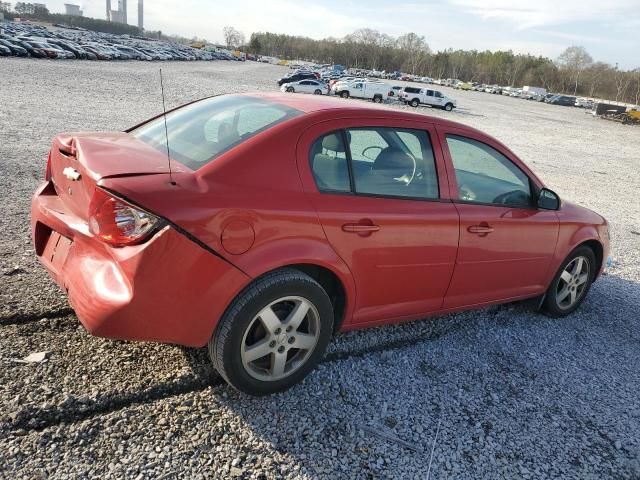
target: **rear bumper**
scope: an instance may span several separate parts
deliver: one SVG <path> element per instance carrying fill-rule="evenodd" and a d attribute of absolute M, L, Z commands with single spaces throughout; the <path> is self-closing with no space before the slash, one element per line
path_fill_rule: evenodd
<path fill-rule="evenodd" d="M 70 303 L 84 327 L 93 335 L 126 340 L 154 341 L 199 347 L 207 343 L 224 311 L 233 299 L 250 280 L 245 274 L 224 260 L 207 251 L 169 226 L 165 227 L 143 244 L 121 248 L 113 248 L 94 238 L 85 222 L 68 211 L 47 181 L 37 189 L 32 201 L 32 234 L 37 256 L 57 284 L 67 292 Z"/>

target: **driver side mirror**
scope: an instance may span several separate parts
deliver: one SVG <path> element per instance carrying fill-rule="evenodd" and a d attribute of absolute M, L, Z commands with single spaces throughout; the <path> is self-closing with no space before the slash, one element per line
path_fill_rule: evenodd
<path fill-rule="evenodd" d="M 537 203 L 537 207 L 541 209 L 550 210 L 558 210 L 560 207 L 560 199 L 558 195 L 554 192 L 544 187 L 539 193 Z"/>

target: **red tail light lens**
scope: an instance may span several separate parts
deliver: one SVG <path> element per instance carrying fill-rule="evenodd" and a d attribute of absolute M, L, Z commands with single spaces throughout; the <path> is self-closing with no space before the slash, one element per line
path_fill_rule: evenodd
<path fill-rule="evenodd" d="M 115 247 L 121 247 L 141 243 L 149 236 L 160 223 L 159 218 L 147 212 L 135 207 L 124 201 L 111 195 L 100 188 L 96 188 L 90 204 L 89 217 L 89 227 L 91 232 L 103 241 Z"/>

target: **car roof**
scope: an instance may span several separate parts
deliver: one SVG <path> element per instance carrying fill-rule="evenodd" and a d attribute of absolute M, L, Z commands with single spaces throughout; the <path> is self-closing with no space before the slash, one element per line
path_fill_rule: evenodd
<path fill-rule="evenodd" d="M 331 111 L 338 112 L 352 116 L 370 115 L 378 117 L 382 115 L 389 118 L 418 121 L 472 131 L 482 135 L 487 135 L 476 129 L 460 123 L 436 117 L 395 109 L 382 105 L 366 102 L 347 101 L 343 99 L 326 95 L 293 95 L 289 93 L 273 92 L 255 92 L 242 95 L 260 98 L 270 102 L 283 105 L 301 111 L 306 114 Z"/>

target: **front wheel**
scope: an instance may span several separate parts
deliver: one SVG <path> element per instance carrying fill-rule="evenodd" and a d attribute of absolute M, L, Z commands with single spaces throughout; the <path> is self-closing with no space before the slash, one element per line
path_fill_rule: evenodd
<path fill-rule="evenodd" d="M 447 103 L 444 108 L 444 110 L 448 111 L 452 111 L 453 107 L 453 104 L 449 103 Z"/>
<path fill-rule="evenodd" d="M 209 354 L 214 366 L 225 380 L 236 389 L 252 395 L 264 395 L 286 390 L 303 379 L 321 359 L 330 340 L 333 327 L 333 309 L 327 293 L 315 280 L 300 271 L 292 269 L 283 269 L 261 277 L 243 291 L 234 301 L 222 318 L 209 344 Z"/>
<path fill-rule="evenodd" d="M 321 95 L 322 93 L 323 92 L 319 89 L 316 89 L 313 93 L 316 95 Z"/>
<path fill-rule="evenodd" d="M 584 299 L 596 275 L 596 261 L 594 253 L 589 247 L 583 246 L 576 249 L 565 259 L 547 291 L 542 307 L 544 312 L 553 317 L 560 317 L 568 315 L 577 309 Z"/>
<path fill-rule="evenodd" d="M 340 93 L 340 95 L 341 97 L 347 99 L 345 98 L 349 98 L 349 93 L 348 91 L 344 91 Z"/>

